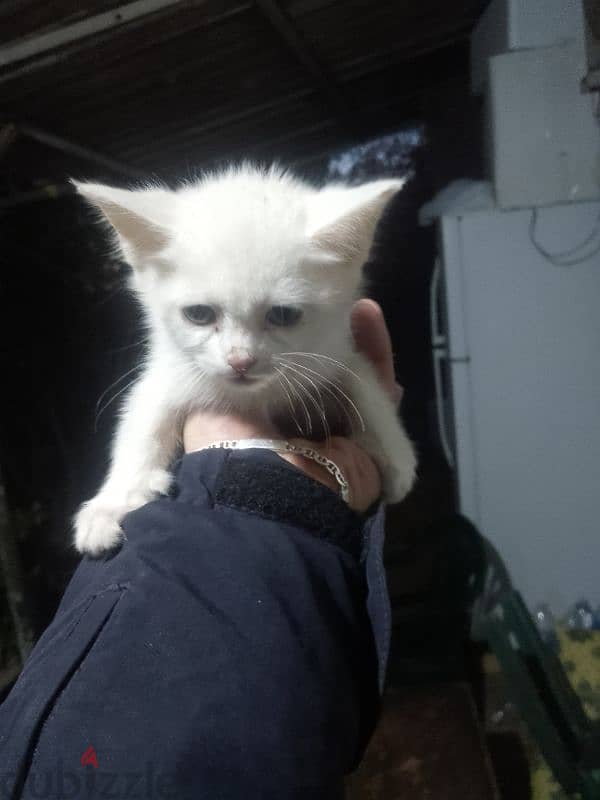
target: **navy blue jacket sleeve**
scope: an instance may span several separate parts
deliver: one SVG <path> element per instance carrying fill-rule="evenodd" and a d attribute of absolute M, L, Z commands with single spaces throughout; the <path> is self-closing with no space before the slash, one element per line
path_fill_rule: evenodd
<path fill-rule="evenodd" d="M 0 708 L 0 798 L 176 798 L 180 800 L 239 800 L 334 799 L 343 797 L 343 775 L 355 766 L 373 728 L 389 641 L 389 612 L 381 562 L 382 511 L 367 520 L 353 512 L 332 492 L 268 451 L 212 451 L 187 454 L 178 466 L 173 492 L 128 515 L 123 524 L 127 540 L 117 552 L 102 560 L 83 560 L 69 585 L 54 620 L 39 641 L 11 693 Z"/>

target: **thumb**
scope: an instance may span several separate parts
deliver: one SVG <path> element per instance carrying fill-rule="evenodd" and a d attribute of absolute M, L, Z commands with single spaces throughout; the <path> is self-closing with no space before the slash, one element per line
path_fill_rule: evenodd
<path fill-rule="evenodd" d="M 354 304 L 351 314 L 350 324 L 356 347 L 372 364 L 383 387 L 394 402 L 399 403 L 402 395 L 402 391 L 395 379 L 391 338 L 380 306 L 373 300 L 364 298 L 359 300 Z"/>

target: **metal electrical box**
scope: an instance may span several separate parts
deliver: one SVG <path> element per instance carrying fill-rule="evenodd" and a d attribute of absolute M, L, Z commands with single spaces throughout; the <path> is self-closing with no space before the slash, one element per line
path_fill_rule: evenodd
<path fill-rule="evenodd" d="M 600 194 L 600 129 L 594 111 L 595 97 L 580 90 L 580 72 L 581 58 L 579 45 L 572 41 L 555 46 L 510 52 L 489 58 L 489 85 L 486 98 L 488 119 L 488 158 L 494 183 L 497 204 L 502 208 L 511 208 L 564 203 L 598 198 Z"/>
<path fill-rule="evenodd" d="M 471 85 L 473 93 L 480 94 L 485 90 L 488 74 L 488 60 L 493 56 L 510 51 L 546 47 L 568 42 L 578 43 L 582 60 L 582 73 L 586 73 L 583 67 L 584 57 L 584 14 L 581 0 L 492 0 L 477 24 L 471 36 Z"/>

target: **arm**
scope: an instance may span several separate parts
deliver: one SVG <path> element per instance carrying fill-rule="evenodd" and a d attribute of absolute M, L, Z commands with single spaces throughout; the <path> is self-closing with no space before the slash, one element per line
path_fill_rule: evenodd
<path fill-rule="evenodd" d="M 34 651 L 14 689 L 0 709 L 0 761 L 5 789 L 11 797 L 33 797 L 43 780 L 54 781 L 48 795 L 84 799 L 93 796 L 128 797 L 128 780 L 137 780 L 133 796 L 178 798 L 221 797 L 231 800 L 336 800 L 342 796 L 343 775 L 354 766 L 371 732 L 378 704 L 377 653 L 374 630 L 384 639 L 386 627 L 370 621 L 365 605 L 367 586 L 364 563 L 381 552 L 369 551 L 374 522 L 366 522 L 327 488 L 268 451 L 207 451 L 185 455 L 177 471 L 172 496 L 160 498 L 129 514 L 122 524 L 127 537 L 121 549 L 109 560 L 84 559 L 63 600 L 59 613 Z M 379 617 L 385 618 L 385 591 L 380 582 L 372 591 Z M 98 767 L 81 765 L 81 756 L 93 746 Z"/>
<path fill-rule="evenodd" d="M 382 512 L 365 521 L 324 485 L 328 474 L 305 476 L 302 460 L 290 466 L 277 455 L 262 451 L 206 451 L 185 455 L 178 469 L 173 493 L 131 513 L 122 523 L 128 539 L 111 560 L 82 560 L 53 622 L 37 645 L 12 692 L 0 709 L 0 757 L 3 785 L 11 797 L 25 796 L 36 780 L 64 781 L 50 790 L 83 799 L 91 795 L 90 782 L 118 797 L 133 789 L 141 796 L 188 798 L 215 796 L 267 800 L 334 800 L 342 796 L 342 775 L 355 765 L 373 728 L 389 642 L 389 611 L 382 564 Z M 357 445 L 341 445 L 337 455 L 352 485 L 352 495 L 361 508 L 369 506 L 380 490 L 376 471 L 354 461 Z M 193 416 L 186 427 L 186 447 L 193 450 L 205 440 L 243 434 L 240 424 Z M 92 746 L 97 763 L 83 767 L 81 757 Z"/>

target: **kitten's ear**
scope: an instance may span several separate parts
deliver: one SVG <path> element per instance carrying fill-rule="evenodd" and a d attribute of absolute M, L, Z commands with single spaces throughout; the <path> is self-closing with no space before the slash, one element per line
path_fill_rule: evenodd
<path fill-rule="evenodd" d="M 389 179 L 376 181 L 350 188 L 338 186 L 326 187 L 319 192 L 312 201 L 309 211 L 309 236 L 316 247 L 337 259 L 360 266 L 366 261 L 371 247 L 376 227 L 387 204 L 395 193 L 403 187 L 406 179 Z"/>
<path fill-rule="evenodd" d="M 77 190 L 87 201 L 101 212 L 117 233 L 120 245 L 127 260 L 134 268 L 143 268 L 146 259 L 160 251 L 168 242 L 167 227 L 173 205 L 174 193 L 166 189 L 152 188 L 137 190 L 128 190 L 115 188 L 101 184 L 72 182 Z"/>

